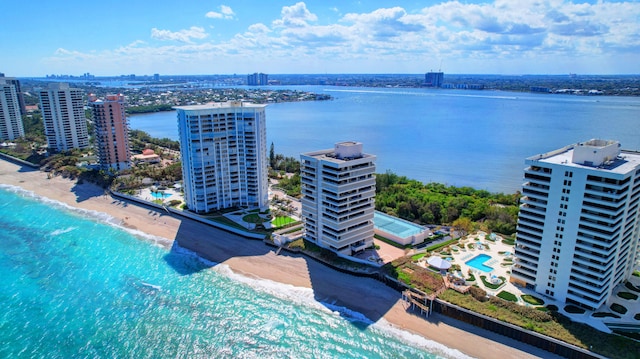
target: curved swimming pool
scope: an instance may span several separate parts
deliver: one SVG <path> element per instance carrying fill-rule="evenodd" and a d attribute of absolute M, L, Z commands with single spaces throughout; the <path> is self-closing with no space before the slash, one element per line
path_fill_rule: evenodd
<path fill-rule="evenodd" d="M 154 199 L 164 199 L 169 197 L 173 194 L 167 193 L 165 193 L 160 191 L 154 192 L 152 190 L 151 195 Z"/>
<path fill-rule="evenodd" d="M 465 262 L 465 264 L 475 269 L 485 272 L 489 273 L 493 271 L 493 268 L 484 264 L 484 263 L 492 258 L 492 257 L 486 254 L 480 254 Z"/>

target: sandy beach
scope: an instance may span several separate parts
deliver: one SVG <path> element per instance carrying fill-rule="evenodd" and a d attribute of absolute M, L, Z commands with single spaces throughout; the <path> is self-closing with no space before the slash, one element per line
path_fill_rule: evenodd
<path fill-rule="evenodd" d="M 551 353 L 437 314 L 432 314 L 428 320 L 418 313 L 407 309 L 398 292 L 373 279 L 357 277 L 338 272 L 304 256 L 287 253 L 275 254 L 274 249 L 259 241 L 246 239 L 197 222 L 112 197 L 93 184 L 81 184 L 59 177 L 49 178 L 46 173 L 0 159 L 0 183 L 17 186 L 41 196 L 62 202 L 74 207 L 106 213 L 115 218 L 122 226 L 167 239 L 168 246 L 177 241 L 181 247 L 187 248 L 214 262 L 227 265 L 236 273 L 251 277 L 312 289 L 316 300 L 323 303 L 333 303 L 363 314 L 375 322 L 386 321 L 394 326 L 442 344 L 472 357 L 481 358 L 560 358 Z"/>

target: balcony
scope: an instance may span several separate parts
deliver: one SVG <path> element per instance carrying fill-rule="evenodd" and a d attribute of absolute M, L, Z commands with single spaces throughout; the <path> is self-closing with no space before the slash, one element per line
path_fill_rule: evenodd
<path fill-rule="evenodd" d="M 353 252 L 357 252 L 362 251 L 366 249 L 371 245 L 370 243 L 365 241 L 364 243 L 357 245 L 356 244 L 352 245 L 351 246 L 351 251 Z"/>
<path fill-rule="evenodd" d="M 537 215 L 543 219 L 546 213 L 546 208 L 537 204 L 529 202 L 521 201 L 523 203 L 520 207 L 520 212 L 525 211 L 533 213 Z"/>
<path fill-rule="evenodd" d="M 578 264 L 584 269 L 588 269 L 596 271 L 605 272 L 611 269 L 613 263 L 607 263 L 602 261 L 601 258 L 595 259 L 597 258 L 587 258 L 587 256 L 575 254 L 573 258 L 573 261 Z"/>
<path fill-rule="evenodd" d="M 537 262 L 530 262 L 525 259 L 519 258 L 518 257 L 514 263 L 514 265 L 516 265 L 520 267 L 518 268 L 525 269 L 533 274 L 537 273 Z"/>
<path fill-rule="evenodd" d="M 538 261 L 539 257 L 539 252 L 527 247 L 519 247 L 515 249 L 515 256 L 521 259 L 531 261 Z"/>
<path fill-rule="evenodd" d="M 524 187 L 522 193 L 524 196 L 529 197 L 529 198 L 543 203 L 547 203 L 548 194 L 547 193 L 535 190 L 528 187 Z"/>

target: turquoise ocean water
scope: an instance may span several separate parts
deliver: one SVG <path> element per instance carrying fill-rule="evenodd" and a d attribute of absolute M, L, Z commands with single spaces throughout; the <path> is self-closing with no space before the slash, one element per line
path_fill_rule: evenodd
<path fill-rule="evenodd" d="M 367 318 L 342 308 L 328 306 L 315 302 L 311 290 L 241 276 L 233 273 L 225 265 L 212 266 L 187 251 L 169 251 L 166 241 L 120 228 L 108 215 L 71 208 L 63 204 L 38 197 L 18 188 L 0 185 L 0 271 L 2 275 L 0 290 L 0 358 L 169 358 L 419 358 L 464 357 L 461 353 L 380 322 L 372 325 L 361 325 Z"/>

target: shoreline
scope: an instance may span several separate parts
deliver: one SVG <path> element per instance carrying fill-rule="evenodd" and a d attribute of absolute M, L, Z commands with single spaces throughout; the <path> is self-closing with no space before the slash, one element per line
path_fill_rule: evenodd
<path fill-rule="evenodd" d="M 326 303 L 360 313 L 373 322 L 388 323 L 393 327 L 435 342 L 469 356 L 480 358 L 494 358 L 500 356 L 519 358 L 559 358 L 559 356 L 537 348 L 435 313 L 427 319 L 417 312 L 407 311 L 400 293 L 373 279 L 358 277 L 336 271 L 302 255 L 289 253 L 275 254 L 275 250 L 260 241 L 247 239 L 185 218 L 161 212 L 155 209 L 111 197 L 102 188 L 89 183 L 77 184 L 73 181 L 59 177 L 48 179 L 46 173 L 0 159 L 0 183 L 19 187 L 43 197 L 64 203 L 72 207 L 108 214 L 122 227 L 165 239 L 168 247 L 176 243 L 208 260 L 228 266 L 234 273 L 245 277 L 311 289 L 315 300 L 331 309 Z M 438 355 L 452 355 L 444 352 Z"/>

